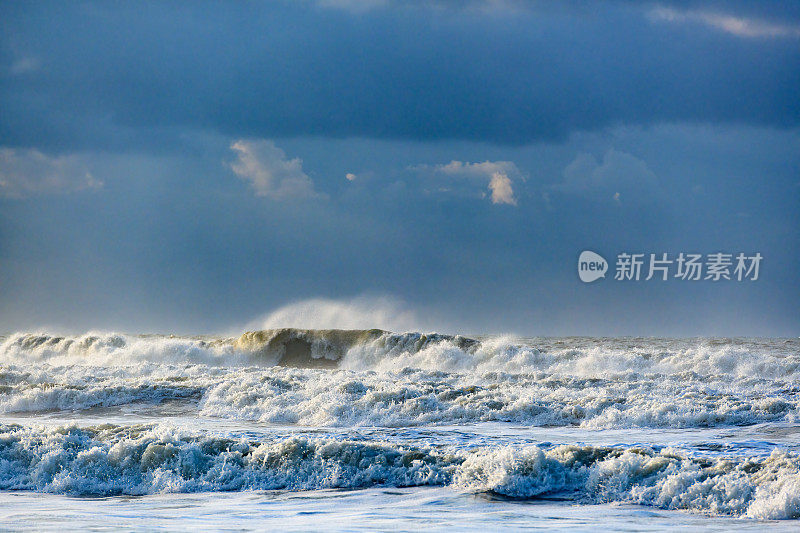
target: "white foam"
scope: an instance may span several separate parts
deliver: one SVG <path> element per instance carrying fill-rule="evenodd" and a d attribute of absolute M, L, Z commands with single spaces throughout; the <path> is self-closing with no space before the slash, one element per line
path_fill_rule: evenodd
<path fill-rule="evenodd" d="M 798 420 L 798 341 L 538 339 L 490 338 L 478 343 L 469 339 L 434 334 L 358 332 L 341 338 L 354 343 L 339 361 L 339 370 L 314 370 L 274 366 L 282 353 L 264 354 L 257 341 L 251 349 L 231 338 L 197 338 L 89 333 L 68 338 L 38 334 L 13 334 L 0 342 L 0 412 L 32 412 L 56 409 L 74 410 L 139 402 L 156 403 L 172 400 L 198 401 L 197 410 L 204 416 L 317 426 L 405 426 L 501 421 L 530 425 L 578 425 L 586 428 L 665 427 L 713 427 L 773 422 L 792 423 Z M 289 331 L 282 339 L 307 341 L 314 356 L 332 362 L 338 357 L 321 332 L 297 331 Z"/>
<path fill-rule="evenodd" d="M 213 365 L 235 365 L 248 361 L 246 354 L 237 353 L 226 339 L 205 340 L 196 338 L 155 335 L 129 335 L 111 332 L 88 332 L 81 335 L 63 336 L 40 333 L 14 333 L 0 342 L 0 364 L 32 364 L 46 362 L 53 365 L 77 364 L 108 367 L 149 363 L 177 364 L 186 363 L 199 363 Z"/>
<path fill-rule="evenodd" d="M 318 437 L 262 437 L 258 439 L 199 433 L 167 425 L 145 426 L 102 426 L 85 428 L 0 426 L 0 490 L 29 490 L 78 495 L 143 494 L 148 493 L 247 490 L 312 490 L 330 488 L 445 486 L 471 493 L 491 493 L 518 498 L 532 498 L 555 494 L 582 503 L 632 503 L 664 509 L 680 509 L 712 514 L 777 519 L 800 518 L 800 459 L 795 455 L 777 450 L 767 457 L 688 456 L 677 450 L 566 445 L 546 448 L 535 446 L 442 447 L 432 448 L 371 441 Z"/>

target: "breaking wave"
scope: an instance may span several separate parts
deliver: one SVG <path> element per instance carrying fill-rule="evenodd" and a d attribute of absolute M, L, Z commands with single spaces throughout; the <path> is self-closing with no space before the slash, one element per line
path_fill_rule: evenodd
<path fill-rule="evenodd" d="M 541 447 L 533 445 L 467 448 L 406 446 L 385 442 L 298 437 L 252 439 L 199 434 L 160 425 L 117 426 L 108 424 L 94 427 L 29 428 L 13 425 L 0 426 L 0 490 L 28 490 L 75 495 L 103 495 L 245 490 L 307 490 L 333 488 L 448 486 L 461 491 L 524 499 L 556 496 L 582 503 L 626 502 L 666 509 L 683 509 L 714 514 L 776 519 L 800 518 L 800 460 L 791 453 L 776 451 L 765 457 L 694 457 L 669 448 L 566 446 Z"/>
<path fill-rule="evenodd" d="M 676 428 L 730 426 L 778 422 L 794 423 L 798 420 L 800 351 L 797 340 L 683 339 L 518 339 L 499 337 L 478 339 L 440 334 L 392 333 L 379 330 L 314 330 L 280 329 L 245 333 L 238 337 L 174 337 L 91 333 L 74 337 L 19 333 L 0 340 L 0 413 L 23 413 L 183 401 L 202 416 L 308 426 L 374 426 L 393 427 L 497 421 L 536 426 L 579 426 L 589 428 L 666 427 Z"/>
<path fill-rule="evenodd" d="M 796 339 L 655 339 L 536 338 L 490 337 L 480 339 L 433 333 L 393 333 L 378 329 L 340 330 L 282 328 L 248 332 L 238 337 L 182 337 L 170 335 L 129 335 L 114 333 L 91 333 L 75 336 L 61 336 L 42 333 L 16 333 L 0 338 L 0 364 L 24 364 L 37 362 L 110 366 L 152 363 L 181 364 L 185 363 L 218 366 L 284 366 L 300 368 L 335 368 L 353 370 L 398 371 L 408 368 L 453 373 L 540 373 L 602 377 L 637 374 L 644 375 L 685 373 L 702 377 L 727 376 L 737 378 L 756 376 L 771 379 L 800 378 L 800 341 Z"/>
<path fill-rule="evenodd" d="M 384 357 L 395 357 L 407 353 L 416 353 L 436 346 L 471 353 L 480 345 L 478 341 L 459 336 L 414 333 L 394 334 L 379 329 L 359 330 L 312 330 L 289 328 L 247 332 L 238 337 L 225 338 L 199 337 L 182 337 L 158 335 L 129 335 L 113 333 L 89 333 L 77 336 L 60 336 L 43 333 L 16 333 L 0 340 L 0 364 L 42 362 L 54 364 L 80 364 L 105 366 L 147 363 L 192 363 L 225 366 L 288 366 L 300 368 L 330 368 L 359 365 L 355 358 L 379 361 Z"/>

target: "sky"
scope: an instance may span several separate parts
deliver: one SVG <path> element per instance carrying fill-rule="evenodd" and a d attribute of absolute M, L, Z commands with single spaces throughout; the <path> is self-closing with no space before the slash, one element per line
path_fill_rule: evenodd
<path fill-rule="evenodd" d="M 799 336 L 800 328 L 800 3 L 727 1 L 597 2 L 301 0 L 248 2 L 0 2 L 0 332 L 26 330 L 218 333 L 272 325 L 316 327 L 377 327 L 476 334 L 644 336 Z M 619 254 L 702 254 L 720 253 L 762 255 L 758 279 L 687 280 L 674 276 L 636 279 L 614 279 Z M 606 276 L 587 284 L 578 279 L 578 255 L 588 249 L 608 261 Z"/>

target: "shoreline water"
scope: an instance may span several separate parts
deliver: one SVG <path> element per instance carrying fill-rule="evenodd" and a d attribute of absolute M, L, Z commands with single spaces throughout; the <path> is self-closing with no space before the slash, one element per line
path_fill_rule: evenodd
<path fill-rule="evenodd" d="M 305 492 L 264 491 L 260 492 L 170 494 L 85 498 L 23 492 L 0 492 L 0 521 L 18 531 L 53 531 L 67 528 L 88 531 L 190 531 L 203 530 L 224 531 L 248 529 L 294 531 L 348 531 L 371 530 L 416 531 L 423 529 L 433 531 L 471 531 L 536 529 L 590 532 L 601 530 L 628 531 L 650 531 L 684 529 L 703 531 L 795 531 L 796 523 L 789 521 L 761 520 L 711 516 L 625 504 L 600 504 L 584 506 L 548 499 L 516 501 L 455 493 L 447 488 L 327 490 Z"/>

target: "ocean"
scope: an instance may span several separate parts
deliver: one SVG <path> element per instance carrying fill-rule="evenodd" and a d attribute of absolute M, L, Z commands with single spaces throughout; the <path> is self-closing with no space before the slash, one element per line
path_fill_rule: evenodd
<path fill-rule="evenodd" d="M 275 329 L 230 336 L 143 335 L 95 332 L 72 336 L 25 332 L 0 336 L 0 528 L 11 530 L 361 530 L 478 530 L 519 529 L 656 531 L 683 528 L 712 531 L 800 529 L 800 341 L 796 339 L 708 338 L 530 338 L 385 332 L 381 330 L 323 330 Z"/>

